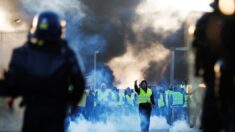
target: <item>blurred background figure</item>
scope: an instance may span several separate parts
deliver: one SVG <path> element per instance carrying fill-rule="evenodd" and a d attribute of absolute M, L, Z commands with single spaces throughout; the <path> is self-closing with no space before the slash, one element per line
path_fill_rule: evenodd
<path fill-rule="evenodd" d="M 186 117 L 184 116 L 185 114 L 184 106 L 185 102 L 185 93 L 183 89 L 177 86 L 170 86 L 168 90 L 166 92 L 166 101 L 168 105 L 168 115 L 167 120 L 170 125 L 172 125 L 174 121 L 178 120 L 182 120 Z"/>
<path fill-rule="evenodd" d="M 125 91 L 125 99 L 124 97 L 125 101 L 125 111 L 126 115 L 131 114 L 136 110 L 135 105 L 135 93 L 132 89 L 131 90 L 129 86 Z"/>
<path fill-rule="evenodd" d="M 152 90 L 154 91 L 156 97 L 154 98 L 156 103 L 154 110 L 156 115 L 159 116 L 161 116 L 166 117 L 167 113 L 167 108 L 166 99 L 165 95 L 166 96 L 165 92 L 165 88 L 163 87 L 158 87 Z"/>
<path fill-rule="evenodd" d="M 234 94 L 235 96 L 234 87 L 234 59 L 232 59 L 234 55 L 234 32 L 235 34 L 234 25 L 234 9 L 234 1 L 216 0 L 211 4 L 214 10 L 212 13 L 207 13 L 201 17 L 196 26 L 194 37 L 193 45 L 195 49 L 196 59 L 196 63 L 195 72 L 196 76 L 202 76 L 206 85 L 206 90 L 203 107 L 202 120 L 202 130 L 206 132 L 214 131 L 215 132 L 223 131 L 230 132 L 235 131 L 234 112 Z"/>
<path fill-rule="evenodd" d="M 213 12 L 204 14 L 198 21 L 196 27 L 194 34 L 193 46 L 195 50 L 195 54 L 196 58 L 195 63 L 196 64 L 195 71 L 196 76 L 202 76 L 207 86 L 204 102 L 203 106 L 202 121 L 202 125 L 203 131 L 211 131 L 215 132 L 220 130 L 222 126 L 221 125 L 221 120 L 217 107 L 217 97 L 214 83 L 215 81 L 214 66 L 215 64 L 218 60 L 221 54 L 221 40 L 220 33 L 223 22 L 224 17 L 222 13 L 220 11 L 218 6 L 219 2 L 219 0 L 215 0 L 211 5 L 214 10 Z"/>
<path fill-rule="evenodd" d="M 108 87 L 106 83 L 102 83 L 100 87 L 100 88 L 97 89 L 97 94 L 96 98 L 97 96 L 96 102 L 97 100 L 96 112 L 98 112 L 97 115 L 97 119 L 100 121 L 104 121 L 105 123 L 110 112 L 110 97 L 112 96 L 111 93 L 111 89 L 109 88 Z"/>
<path fill-rule="evenodd" d="M 235 53 L 234 55 L 235 47 L 235 36 L 234 38 L 235 32 L 235 18 L 234 9 L 232 14 L 229 16 L 227 16 L 227 18 L 222 28 L 221 34 L 221 38 L 223 45 L 223 51 L 222 55 L 220 59 L 215 66 L 214 70 L 215 70 L 216 81 L 215 82 L 216 87 L 217 89 L 218 87 L 220 104 L 220 111 L 223 116 L 222 117 L 223 124 L 225 132 L 234 132 L 235 130 L 235 112 L 234 114 L 235 108 L 235 63 L 234 59 Z M 235 5 L 235 0 L 233 4 Z"/>
<path fill-rule="evenodd" d="M 24 117 L 23 132 L 64 132 L 65 130 L 64 126 L 66 114 L 68 110 L 68 106 L 71 106 L 71 112 L 73 112 L 82 96 L 85 87 L 85 83 L 77 60 L 73 51 L 69 48 L 67 43 L 63 38 L 63 33 L 65 29 L 66 23 L 60 20 L 59 16 L 53 12 L 43 12 L 34 18 L 32 26 L 28 36 L 27 42 L 22 46 L 14 50 L 10 63 L 9 69 L 5 74 L 4 79 L 0 81 L 1 90 L 4 90 L 4 96 L 9 96 L 13 99 L 18 96 L 23 96 L 23 102 L 20 104 L 25 105 L 26 108 Z M 73 86 L 69 89 L 69 85 Z"/>
<path fill-rule="evenodd" d="M 188 100 L 189 108 L 188 106 L 189 112 L 189 119 L 188 117 L 189 124 L 191 128 L 200 128 L 201 126 L 200 127 L 201 117 L 202 111 L 203 99 L 202 95 L 204 95 L 206 87 L 204 83 L 201 83 L 198 87 L 193 90 L 192 85 L 188 85 L 187 87 L 188 91 Z"/>
<path fill-rule="evenodd" d="M 90 87 L 87 94 L 86 104 L 85 106 L 86 116 L 87 120 L 91 121 L 95 121 L 96 118 L 95 113 L 95 109 L 96 105 L 95 98 L 96 93 L 94 89 L 91 87 Z"/>

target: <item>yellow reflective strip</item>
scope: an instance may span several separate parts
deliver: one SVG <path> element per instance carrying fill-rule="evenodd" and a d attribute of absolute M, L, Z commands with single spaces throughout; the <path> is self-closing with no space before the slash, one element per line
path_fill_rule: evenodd
<path fill-rule="evenodd" d="M 41 30 L 47 30 L 48 28 L 48 24 L 45 22 L 44 22 L 40 24 L 39 27 Z"/>

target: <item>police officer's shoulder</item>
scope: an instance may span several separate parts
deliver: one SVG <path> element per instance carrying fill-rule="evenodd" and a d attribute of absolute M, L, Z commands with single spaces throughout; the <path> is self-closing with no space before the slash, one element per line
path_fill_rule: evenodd
<path fill-rule="evenodd" d="M 196 27 L 198 29 L 204 28 L 203 24 L 204 25 L 206 25 L 209 19 L 213 14 L 211 13 L 206 13 L 202 15 L 197 22 Z"/>
<path fill-rule="evenodd" d="M 28 55 L 28 51 L 29 47 L 27 44 L 25 44 L 21 46 L 14 49 L 13 49 L 11 57 L 11 61 L 10 64 L 13 64 L 13 62 L 16 67 L 16 65 L 20 67 L 25 67 L 23 66 L 27 63 L 25 63 L 25 59 L 26 59 Z"/>
<path fill-rule="evenodd" d="M 71 49 L 73 48 L 69 48 L 71 47 L 69 46 L 67 41 L 66 40 L 62 40 L 60 46 L 61 44 L 61 53 L 70 59 L 68 60 L 72 62 L 77 61 L 75 52 Z"/>
<path fill-rule="evenodd" d="M 21 46 L 14 49 L 13 48 L 12 56 L 14 57 L 18 57 L 16 56 L 21 57 L 17 55 L 22 55 L 26 53 L 29 48 L 29 45 L 27 44 L 25 44 Z"/>
<path fill-rule="evenodd" d="M 60 45 L 61 47 L 61 51 L 63 54 L 72 55 L 74 54 L 73 51 L 69 46 L 67 41 L 65 40 L 61 40 Z"/>

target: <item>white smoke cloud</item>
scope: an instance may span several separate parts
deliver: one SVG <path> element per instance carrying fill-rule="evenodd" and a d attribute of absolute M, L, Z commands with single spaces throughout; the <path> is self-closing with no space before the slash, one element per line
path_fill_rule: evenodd
<path fill-rule="evenodd" d="M 138 52 L 136 55 L 134 52 L 134 48 L 132 45 L 128 45 L 127 52 L 122 56 L 112 59 L 108 64 L 111 68 L 118 84 L 117 83 L 118 88 L 126 88 L 134 83 L 135 80 L 142 80 L 144 75 L 143 70 L 147 68 L 149 65 L 150 61 L 153 61 L 161 63 L 169 56 L 169 50 L 163 47 L 163 45 L 157 44 L 159 45 L 154 45 L 151 47 Z"/>
<path fill-rule="evenodd" d="M 166 130 L 170 128 L 170 127 L 167 123 L 167 121 L 165 117 L 162 117 L 155 116 L 151 117 L 151 118 L 150 122 L 151 120 L 150 125 L 150 129 L 157 130 Z"/>
<path fill-rule="evenodd" d="M 188 123 L 184 120 L 180 120 L 175 122 L 174 122 L 172 127 L 171 130 L 171 131 L 175 132 L 179 132 L 183 131 L 192 132 L 193 130 L 189 127 Z"/>
<path fill-rule="evenodd" d="M 107 122 L 94 122 L 88 121 L 82 117 L 77 118 L 75 121 L 71 121 L 70 124 L 68 131 L 69 132 L 75 132 L 79 131 L 86 132 L 101 132 L 105 131 L 114 132 L 121 132 L 125 131 L 132 132 L 136 132 L 140 131 L 140 124 L 139 115 L 137 114 L 132 114 L 134 115 L 124 116 L 125 115 L 121 116 L 117 117 L 118 116 L 110 116 Z M 165 118 L 163 117 L 152 116 L 150 120 L 150 130 L 153 131 L 167 131 L 172 127 L 168 125 Z M 184 130 L 185 127 L 179 127 L 183 129 L 180 130 Z M 183 124 L 178 124 L 181 125 Z"/>
<path fill-rule="evenodd" d="M 77 120 L 73 121 L 70 122 L 69 130 L 67 131 L 71 132 L 75 132 L 79 131 L 86 132 L 102 132 L 107 131 L 111 132 L 128 131 L 139 131 L 140 129 L 139 124 L 139 120 L 138 115 L 126 116 L 120 116 L 118 117 L 114 115 L 109 115 L 108 119 L 106 122 L 102 122 L 96 121 L 98 122 L 92 122 L 87 120 L 82 117 L 77 118 Z"/>
<path fill-rule="evenodd" d="M 111 60 L 108 64 L 114 72 L 114 76 L 116 77 L 116 81 L 119 82 L 118 86 L 122 88 L 126 88 L 128 86 L 132 85 L 134 80 L 140 80 L 144 78 L 145 71 L 150 65 L 151 61 L 159 64 L 162 63 L 161 66 L 162 69 L 155 74 L 163 75 L 169 62 L 169 49 L 165 48 L 165 46 L 159 42 L 170 34 L 175 32 L 180 29 L 188 14 L 193 11 L 208 11 L 212 8 L 209 7 L 210 0 L 200 0 L 196 1 L 192 0 L 146 0 L 141 3 L 136 9 L 136 15 L 139 18 L 135 20 L 132 26 L 137 38 L 138 43 L 140 43 L 144 49 L 136 52 L 132 52 L 137 48 L 134 46 L 128 46 L 127 51 L 124 55 L 115 58 Z M 154 41 L 150 44 L 154 46 L 146 46 L 144 35 L 146 29 L 150 29 L 157 36 L 149 37 L 149 38 L 154 40 Z M 157 42 L 154 39 L 154 37 L 159 37 Z M 130 45 L 135 45 L 134 43 Z"/>
<path fill-rule="evenodd" d="M 168 31 L 173 32 L 180 28 L 180 25 L 184 22 L 186 17 L 188 17 L 189 13 L 194 12 L 207 12 L 212 10 L 212 8 L 208 5 L 213 1 L 211 0 L 196 0 L 198 1 L 192 0 L 147 0 L 141 3 L 136 10 L 137 14 L 140 18 L 134 25 L 133 28 L 136 30 L 142 31 L 140 30 L 147 27 L 151 27 L 157 32 L 164 32 Z"/>
<path fill-rule="evenodd" d="M 109 123 L 100 122 L 94 123 L 90 122 L 86 120 L 77 120 L 79 121 L 71 122 L 70 123 L 70 127 L 68 131 L 71 132 L 80 132 L 78 131 L 85 132 L 102 132 L 107 131 L 107 130 L 111 132 L 115 132 L 116 128 L 115 130 L 115 125 L 109 122 Z"/>
<path fill-rule="evenodd" d="M 138 18 L 134 23 L 132 27 L 136 34 L 138 40 L 144 48 L 140 51 L 134 52 L 136 47 L 129 45 L 126 53 L 122 56 L 112 59 L 109 63 L 109 65 L 113 71 L 117 82 L 119 82 L 118 87 L 125 88 L 133 84 L 134 80 L 140 80 L 144 79 L 144 70 L 149 67 L 151 62 L 164 63 L 163 70 L 158 72 L 165 72 L 166 68 L 169 61 L 168 59 L 170 53 L 168 49 L 164 47 L 162 43 L 156 42 L 152 42 L 152 46 L 144 46 L 145 44 L 143 40 L 143 33 L 145 29 L 150 28 L 157 34 L 161 36 L 166 36 L 168 32 L 174 32 L 179 29 L 183 21 L 184 15 L 178 14 L 180 12 L 174 8 L 168 9 L 161 4 L 164 3 L 159 0 L 146 0 L 141 4 L 137 7 L 136 11 Z M 160 73 L 155 73 L 158 74 Z"/>
<path fill-rule="evenodd" d="M 68 132 L 76 132 L 80 131 L 85 132 L 101 132 L 105 131 L 114 132 L 120 132 L 125 131 L 132 132 L 136 132 L 140 131 L 140 124 L 139 115 L 137 114 L 131 114 L 133 115 L 123 116 L 118 116 L 120 117 L 110 115 L 109 118 L 106 122 L 92 122 L 87 120 L 82 117 L 80 117 L 70 122 L 69 129 L 68 127 Z M 189 127 L 188 123 L 184 120 L 179 120 L 174 122 L 172 126 L 170 126 L 167 122 L 165 117 L 151 116 L 150 121 L 150 126 L 149 130 L 151 131 L 168 132 L 178 132 L 185 131 L 189 132 L 198 131 L 197 129 L 193 129 Z"/>

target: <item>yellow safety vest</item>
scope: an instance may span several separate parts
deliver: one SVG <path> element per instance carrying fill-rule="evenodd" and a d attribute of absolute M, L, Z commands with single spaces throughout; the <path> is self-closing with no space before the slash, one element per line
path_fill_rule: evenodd
<path fill-rule="evenodd" d="M 115 92 L 111 91 L 111 95 L 110 104 L 113 108 L 114 107 L 118 106 L 118 94 Z"/>
<path fill-rule="evenodd" d="M 119 100 L 117 104 L 120 106 L 125 104 L 124 100 L 125 96 L 124 93 L 120 92 L 119 91 L 118 97 L 119 95 Z"/>
<path fill-rule="evenodd" d="M 131 96 L 127 95 L 126 96 L 127 101 L 130 105 L 134 105 L 134 96 L 135 96 L 132 92 Z"/>
<path fill-rule="evenodd" d="M 158 107 L 160 108 L 164 106 L 165 105 L 164 102 L 163 95 L 161 94 L 159 99 L 158 100 Z"/>
<path fill-rule="evenodd" d="M 97 92 L 98 96 L 98 100 L 96 101 L 100 102 L 105 103 L 103 102 L 108 102 L 109 101 L 109 97 L 108 99 L 110 92 L 108 89 L 105 89 L 103 92 L 100 88 Z"/>
<path fill-rule="evenodd" d="M 183 94 L 179 92 L 171 91 L 170 94 L 173 98 L 172 106 L 173 105 L 183 105 L 184 94 L 183 96 Z"/>
<path fill-rule="evenodd" d="M 140 92 L 138 96 L 138 102 L 139 104 L 148 103 L 152 103 L 151 100 L 152 90 L 149 88 L 147 88 L 147 92 L 145 92 L 140 86 Z"/>

